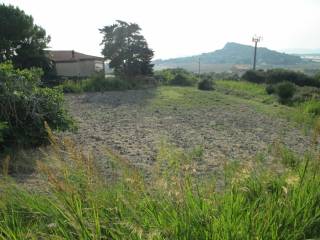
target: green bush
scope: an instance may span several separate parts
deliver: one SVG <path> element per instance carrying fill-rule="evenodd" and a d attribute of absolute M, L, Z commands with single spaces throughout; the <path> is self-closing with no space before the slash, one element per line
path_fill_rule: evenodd
<path fill-rule="evenodd" d="M 213 80 L 209 77 L 208 77 L 201 79 L 201 80 L 198 84 L 198 89 L 201 90 L 214 90 L 214 84 Z"/>
<path fill-rule="evenodd" d="M 190 86 L 194 85 L 194 83 L 191 78 L 187 75 L 178 73 L 170 82 L 170 85 L 179 86 Z"/>
<path fill-rule="evenodd" d="M 243 80 L 255 83 L 265 83 L 266 81 L 266 76 L 264 71 L 260 70 L 256 71 L 252 70 L 248 70 L 247 73 L 246 71 L 242 77 Z"/>
<path fill-rule="evenodd" d="M 0 64 L 0 122 L 6 122 L 8 126 L 7 133 L 4 138 L 4 145 L 13 146 L 33 146 L 42 144 L 47 142 L 47 132 L 44 125 L 46 121 L 50 128 L 63 130 L 67 129 L 73 125 L 71 118 L 67 114 L 63 106 L 64 100 L 62 90 L 58 88 L 40 88 L 41 69 L 21 70 L 14 69 L 11 63 Z"/>
<path fill-rule="evenodd" d="M 196 84 L 197 80 L 197 76 L 193 73 L 181 68 L 175 68 L 173 69 L 165 69 L 160 71 L 156 71 L 155 74 L 155 79 L 159 82 L 165 85 L 182 86 L 192 86 Z"/>
<path fill-rule="evenodd" d="M 276 92 L 279 97 L 279 101 L 284 104 L 288 102 L 293 96 L 296 91 L 296 87 L 293 83 L 289 82 L 280 82 L 282 83 L 278 83 L 276 86 L 277 91 Z"/>
<path fill-rule="evenodd" d="M 165 69 L 163 70 L 155 71 L 154 76 L 156 80 L 160 83 L 164 85 L 168 85 L 170 81 L 174 78 L 175 75 L 172 69 Z"/>
<path fill-rule="evenodd" d="M 269 84 L 269 85 L 266 86 L 266 90 L 267 94 L 270 94 L 268 95 L 273 94 L 276 92 L 276 89 L 274 85 Z"/>
<path fill-rule="evenodd" d="M 134 79 L 130 79 L 124 80 L 117 77 L 110 77 L 106 78 L 101 74 L 97 74 L 88 79 L 80 80 L 74 81 L 76 80 L 69 80 L 65 81 L 62 85 L 63 91 L 66 93 L 70 93 L 93 92 L 114 91 L 119 90 L 127 90 L 140 87 L 148 84 L 145 77 L 138 77 Z"/>
<path fill-rule="evenodd" d="M 320 87 L 320 80 L 317 76 L 313 77 L 307 75 L 303 73 L 285 69 L 271 69 L 266 71 L 260 70 L 257 71 L 249 70 L 242 76 L 242 79 L 250 82 L 259 83 L 266 83 L 270 84 L 270 85 L 279 83 L 284 82 L 284 81 L 293 83 L 298 86 L 301 86 Z"/>
<path fill-rule="evenodd" d="M 266 72 L 266 82 L 270 84 L 274 84 L 279 83 L 285 81 L 293 83 L 296 85 L 301 86 L 307 86 L 320 87 L 320 81 L 317 79 L 313 77 L 307 75 L 301 72 L 291 71 L 293 70 L 279 69 L 271 69 Z"/>

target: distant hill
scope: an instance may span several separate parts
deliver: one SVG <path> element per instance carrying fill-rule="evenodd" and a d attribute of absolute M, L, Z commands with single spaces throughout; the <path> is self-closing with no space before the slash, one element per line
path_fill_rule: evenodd
<path fill-rule="evenodd" d="M 200 55 L 163 60 L 155 60 L 154 62 L 156 69 L 169 67 L 188 66 L 192 64 L 196 66 L 196 63 L 200 57 L 201 61 L 201 64 L 205 66 L 212 65 L 226 65 L 230 66 L 235 65 L 251 65 L 253 60 L 254 47 L 246 45 L 230 42 L 225 45 L 223 49 L 217 50 L 213 52 L 205 53 Z M 272 66 L 279 65 L 279 66 L 300 64 L 304 61 L 300 56 L 296 56 L 278 52 L 264 48 L 258 48 L 257 59 L 257 66 Z"/>

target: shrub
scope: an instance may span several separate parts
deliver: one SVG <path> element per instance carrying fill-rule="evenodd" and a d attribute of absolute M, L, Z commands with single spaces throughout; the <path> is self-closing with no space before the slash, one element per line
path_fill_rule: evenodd
<path fill-rule="evenodd" d="M 181 74 L 180 73 L 178 74 L 170 81 L 170 85 L 181 86 L 192 86 L 193 84 L 193 83 L 187 75 Z"/>
<path fill-rule="evenodd" d="M 299 86 L 307 86 L 320 87 L 320 81 L 313 77 L 311 77 L 301 72 L 297 72 L 289 70 L 283 69 L 271 69 L 266 72 L 266 82 L 270 84 L 274 84 L 279 83 L 284 81 L 291 82 Z"/>
<path fill-rule="evenodd" d="M 86 84 L 84 84 L 83 90 L 86 92 L 96 92 L 101 91 L 101 92 L 105 91 L 118 90 L 123 90 L 132 89 L 132 85 L 128 82 L 130 81 L 123 80 L 115 77 L 111 78 L 106 78 L 103 76 L 95 75 L 97 76 L 93 76 L 91 79 L 90 78 Z"/>
<path fill-rule="evenodd" d="M 77 81 L 69 80 L 65 80 L 62 85 L 63 91 L 65 93 L 79 93 L 83 92 L 84 84 L 84 83 L 86 80 Z"/>
<path fill-rule="evenodd" d="M 293 98 L 293 102 L 303 102 L 311 100 L 311 99 L 318 100 L 320 99 L 320 89 L 315 87 L 299 87 L 299 88 L 297 92 L 294 96 Z"/>
<path fill-rule="evenodd" d="M 155 71 L 154 76 L 156 80 L 160 83 L 165 85 L 169 84 L 170 81 L 174 78 L 174 74 L 172 70 L 173 69 L 163 69 L 165 70 Z"/>
<path fill-rule="evenodd" d="M 61 89 L 57 88 L 40 88 L 40 78 L 42 73 L 41 69 L 19 70 L 14 69 L 11 63 L 0 64 L 0 122 L 6 122 L 8 126 L 7 133 L 4 138 L 4 145 L 34 146 L 47 142 L 47 132 L 44 125 L 46 121 L 51 128 L 65 130 L 74 124 L 63 107 L 64 99 Z"/>
<path fill-rule="evenodd" d="M 140 86 L 141 83 L 137 80 L 131 80 L 133 81 L 126 80 L 122 80 L 118 78 L 114 77 L 105 78 L 104 76 L 98 75 L 94 75 L 94 76 L 88 79 L 80 80 L 77 81 L 73 80 L 69 80 L 65 81 L 62 85 L 63 91 L 66 93 L 70 93 L 93 92 L 99 92 L 117 90 L 125 90 L 132 89 L 132 88 Z"/>
<path fill-rule="evenodd" d="M 160 71 L 156 71 L 155 74 L 155 79 L 159 82 L 165 85 L 185 86 L 192 86 L 196 84 L 197 80 L 197 78 L 195 74 L 184 69 L 180 68 L 176 68 L 172 69 L 165 69 Z"/>
<path fill-rule="evenodd" d="M 257 83 L 265 83 L 266 79 L 266 76 L 264 71 L 260 70 L 256 71 L 252 70 L 248 70 L 247 73 L 246 71 L 242 77 L 242 79 L 250 82 Z"/>
<path fill-rule="evenodd" d="M 205 78 L 201 80 L 198 84 L 198 89 L 203 90 L 214 90 L 214 83 L 212 79 L 208 78 Z"/>
<path fill-rule="evenodd" d="M 296 91 L 296 87 L 293 83 L 289 82 L 281 82 L 283 83 L 278 83 L 276 87 L 278 96 L 279 96 L 279 101 L 282 103 L 288 103 L 288 102 L 293 96 Z"/>
<path fill-rule="evenodd" d="M 259 83 L 277 84 L 278 83 L 285 82 L 283 81 L 294 83 L 295 85 L 302 86 L 320 87 L 320 79 L 315 76 L 314 78 L 303 73 L 285 69 L 271 69 L 267 71 L 266 72 L 262 70 L 255 71 L 251 70 L 247 71 L 242 77 L 242 79 L 250 82 Z"/>
<path fill-rule="evenodd" d="M 277 91 L 276 90 L 275 86 L 270 84 L 271 85 L 267 85 L 266 88 L 267 95 L 268 94 L 271 95 L 269 94 L 273 94 Z"/>

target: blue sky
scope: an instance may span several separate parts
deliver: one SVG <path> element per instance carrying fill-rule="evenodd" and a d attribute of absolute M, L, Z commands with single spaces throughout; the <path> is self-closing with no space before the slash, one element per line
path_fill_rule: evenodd
<path fill-rule="evenodd" d="M 320 0 L 191 0 L 163 0 L 159 1 L 151 0 L 92 0 L 88 1 L 64 0 L 4 0 L 0 2 L 17 6 L 34 17 L 35 23 L 44 27 L 52 39 L 50 44 L 51 48 L 57 50 L 72 49 L 89 54 L 100 55 L 101 48 L 100 44 L 102 37 L 98 29 L 106 25 L 110 25 L 117 19 L 138 23 L 151 48 L 155 51 L 155 58 L 170 58 L 191 55 L 215 50 L 223 47 L 226 42 L 237 42 L 245 44 L 251 44 L 251 39 L 254 34 L 263 36 L 262 46 L 277 50 L 296 48 L 305 49 L 320 48 Z"/>

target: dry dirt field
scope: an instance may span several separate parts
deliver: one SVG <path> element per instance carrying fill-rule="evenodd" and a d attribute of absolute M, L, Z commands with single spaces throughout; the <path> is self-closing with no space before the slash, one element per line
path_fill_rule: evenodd
<path fill-rule="evenodd" d="M 255 102 L 218 91 L 208 92 L 202 92 L 194 88 L 163 87 L 152 90 L 134 90 L 117 92 L 71 94 L 66 96 L 68 109 L 77 121 L 79 128 L 76 133 L 63 133 L 72 138 L 78 144 L 99 153 L 103 153 L 104 148 L 109 147 L 128 159 L 131 163 L 140 168 L 146 169 L 156 160 L 157 150 L 161 141 L 172 143 L 181 148 L 188 149 L 199 147 L 204 150 L 204 159 L 197 165 L 201 171 L 210 172 L 217 170 L 222 166 L 224 161 L 238 160 L 243 161 L 258 159 L 263 160 L 268 164 L 273 157 L 274 146 L 281 144 L 298 153 L 302 153 L 308 144 L 308 138 L 303 131 L 287 120 L 259 110 L 263 103 Z M 267 106 L 268 111 L 278 110 L 280 106 Z M 99 162 L 102 168 L 104 167 L 104 157 L 101 157 Z"/>

